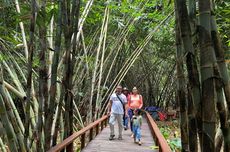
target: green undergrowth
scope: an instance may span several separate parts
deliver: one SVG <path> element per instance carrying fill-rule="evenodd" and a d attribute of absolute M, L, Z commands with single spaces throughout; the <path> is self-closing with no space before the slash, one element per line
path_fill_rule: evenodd
<path fill-rule="evenodd" d="M 157 121 L 158 127 L 159 127 L 162 134 L 167 141 L 172 151 L 173 152 L 177 152 L 181 151 L 181 140 L 180 136 L 179 125 L 177 120 L 172 121 L 158 122 Z M 157 146 L 152 146 L 151 148 L 154 150 L 159 149 L 159 147 Z"/>

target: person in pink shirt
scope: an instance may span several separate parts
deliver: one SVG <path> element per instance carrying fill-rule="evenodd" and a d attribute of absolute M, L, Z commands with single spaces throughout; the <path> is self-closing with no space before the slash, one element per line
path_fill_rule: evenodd
<path fill-rule="evenodd" d="M 128 104 L 129 110 L 128 112 L 130 120 L 130 126 L 132 133 L 133 131 L 133 124 L 131 120 L 132 120 L 133 115 L 133 111 L 137 109 L 141 109 L 143 106 L 143 101 L 142 97 L 138 92 L 137 88 L 135 86 L 132 90 L 132 95 L 131 93 L 128 97 Z M 132 135 L 133 137 L 133 134 Z"/>

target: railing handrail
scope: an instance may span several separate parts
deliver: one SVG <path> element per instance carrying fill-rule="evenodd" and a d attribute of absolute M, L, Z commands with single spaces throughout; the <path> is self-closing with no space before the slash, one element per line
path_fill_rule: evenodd
<path fill-rule="evenodd" d="M 60 143 L 56 145 L 49 150 L 47 151 L 50 152 L 55 152 L 63 150 L 65 147 L 74 142 L 74 140 L 84 134 L 88 131 L 92 129 L 98 125 L 102 122 L 106 120 L 108 117 L 108 115 L 104 115 L 104 116 L 97 120 L 89 124 L 89 125 L 74 133 L 72 135 L 65 139 Z"/>
<path fill-rule="evenodd" d="M 166 140 L 161 133 L 157 125 L 151 116 L 147 111 L 145 111 L 147 120 L 148 120 L 149 126 L 152 132 L 153 138 L 154 136 L 156 141 L 154 142 L 158 142 L 155 144 L 158 144 L 160 152 L 171 152 L 170 146 L 168 144 Z"/>

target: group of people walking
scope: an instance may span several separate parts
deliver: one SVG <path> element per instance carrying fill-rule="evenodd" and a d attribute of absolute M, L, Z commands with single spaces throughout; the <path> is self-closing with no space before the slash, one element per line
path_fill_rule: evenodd
<path fill-rule="evenodd" d="M 131 94 L 129 91 L 126 87 L 122 88 L 123 87 L 119 84 L 116 88 L 115 92 L 111 95 L 108 109 L 108 113 L 110 116 L 109 120 L 110 130 L 110 135 L 109 140 L 114 140 L 115 136 L 114 127 L 116 120 L 118 123 L 118 132 L 119 130 L 118 140 L 122 140 L 122 133 L 123 129 L 126 130 L 130 127 L 131 133 L 132 131 L 131 137 L 134 138 L 134 142 L 139 144 L 139 145 L 143 144 L 141 142 L 141 128 L 142 122 L 141 109 L 143 106 L 143 101 L 142 97 L 138 92 L 137 88 L 135 87 L 133 88 Z"/>

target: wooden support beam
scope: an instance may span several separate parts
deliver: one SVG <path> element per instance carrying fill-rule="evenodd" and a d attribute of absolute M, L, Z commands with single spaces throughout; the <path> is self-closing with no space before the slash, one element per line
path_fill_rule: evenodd
<path fill-rule="evenodd" d="M 81 148 L 82 150 L 85 146 L 85 133 L 81 135 Z"/>
<path fill-rule="evenodd" d="M 96 127 L 96 135 L 100 134 L 99 133 L 99 123 Z"/>
<path fill-rule="evenodd" d="M 90 142 L 93 138 L 93 128 L 92 129 L 91 127 L 89 136 L 89 140 Z"/>
<path fill-rule="evenodd" d="M 102 121 L 101 124 L 101 132 L 104 128 L 104 121 Z"/>

